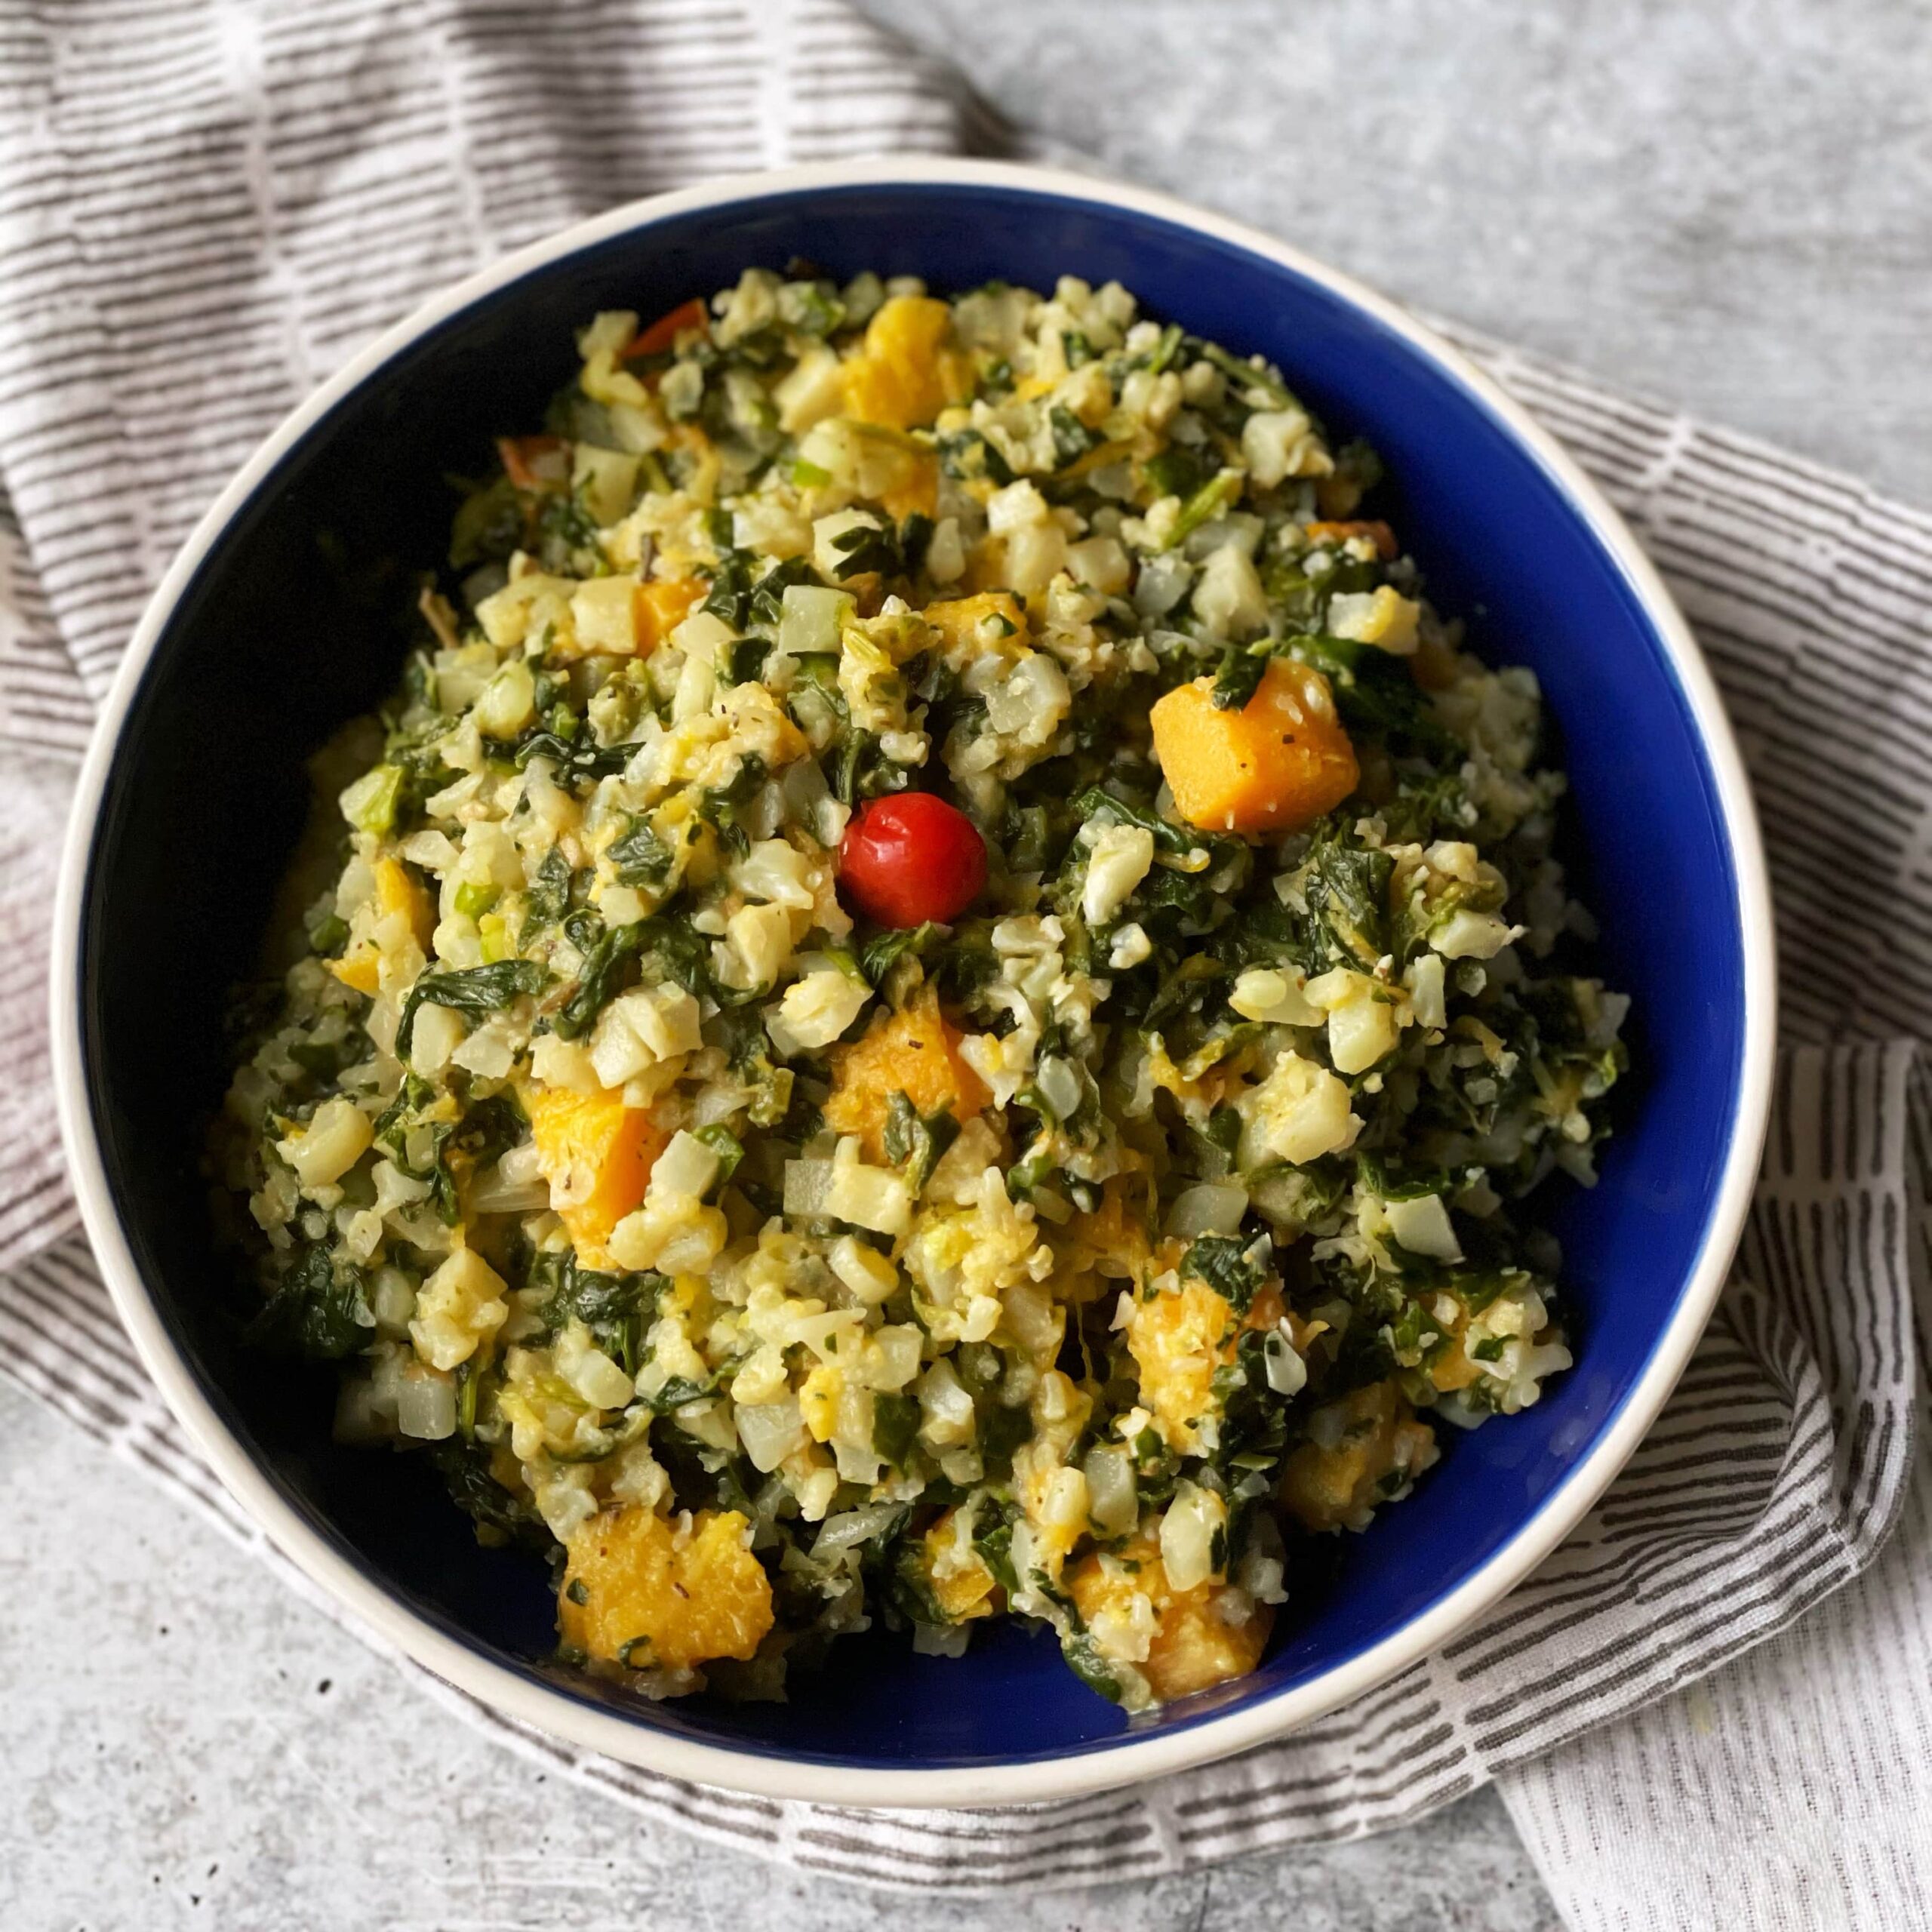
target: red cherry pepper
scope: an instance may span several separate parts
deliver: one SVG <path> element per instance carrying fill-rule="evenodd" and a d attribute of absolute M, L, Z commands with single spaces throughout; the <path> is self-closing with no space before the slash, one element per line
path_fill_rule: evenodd
<path fill-rule="evenodd" d="M 949 922 L 967 909 L 984 888 L 987 869 L 985 847 L 978 832 L 964 814 L 929 792 L 911 792 L 875 798 L 861 805 L 848 824 L 841 848 L 840 884 L 848 905 L 884 927 L 909 928 L 927 921 Z"/>

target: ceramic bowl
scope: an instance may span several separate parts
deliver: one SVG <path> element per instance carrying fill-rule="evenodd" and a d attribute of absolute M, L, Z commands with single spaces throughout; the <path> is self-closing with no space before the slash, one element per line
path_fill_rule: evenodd
<path fill-rule="evenodd" d="M 1577 1524 L 1657 1416 L 1706 1323 L 1737 1239 L 1760 1151 L 1772 1049 L 1773 970 L 1765 872 L 1742 768 L 1710 678 L 1680 615 L 1618 517 L 1544 432 L 1444 342 L 1387 302 L 1262 235 L 1155 195 L 1069 175 L 981 163 L 899 160 L 729 180 L 620 209 L 516 254 L 439 297 L 361 352 L 282 426 L 222 495 L 169 571 L 134 638 L 85 770 L 57 908 L 54 1014 L 64 1129 L 88 1229 L 125 1321 L 169 1402 L 235 1495 L 285 1552 L 368 1626 L 478 1699 L 566 1738 L 661 1771 L 764 1795 L 912 1805 L 1038 1801 L 1168 1773 L 1270 1739 L 1376 1687 L 1492 1605 Z M 1276 362 L 1338 437 L 1366 436 L 1393 478 L 1384 510 L 1481 654 L 1535 669 L 1560 734 L 1586 896 L 1601 918 L 1603 974 L 1633 996 L 1636 1075 L 1595 1190 L 1551 1186 L 1538 1211 L 1563 1241 L 1580 1331 L 1577 1363 L 1533 1409 L 1458 1439 L 1412 1499 L 1334 1550 L 1331 1574 L 1300 1588 L 1259 1670 L 1217 1690 L 1131 1721 L 1075 1679 L 1048 1637 L 997 1629 L 958 1660 L 921 1657 L 882 1630 L 848 1640 L 783 1704 L 647 1703 L 552 1668 L 552 1604 L 540 1564 L 480 1546 L 426 1464 L 333 1445 L 328 1375 L 239 1353 L 218 1315 L 198 1137 L 225 1085 L 223 1002 L 254 956 L 305 804 L 304 755 L 392 685 L 404 644 L 385 616 L 414 570 L 441 554 L 451 500 L 443 475 L 482 468 L 492 433 L 537 421 L 551 390 L 574 373 L 573 330 L 600 308 L 654 312 L 798 256 L 838 272 L 918 273 L 941 291 L 1000 278 L 1048 290 L 1061 274 L 1124 281 L 1153 315 Z"/>

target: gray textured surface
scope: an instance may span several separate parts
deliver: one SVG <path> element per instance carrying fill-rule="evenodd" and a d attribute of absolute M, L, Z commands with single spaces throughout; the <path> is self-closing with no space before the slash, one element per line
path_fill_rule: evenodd
<path fill-rule="evenodd" d="M 945 1903 L 800 1879 L 639 1824 L 618 1807 L 545 1776 L 420 1698 L 383 1663 L 211 1531 L 34 1404 L 0 1390 L 0 1925 L 13 1932 L 181 1927 L 369 1932 L 785 1926 L 791 1932 L 1201 1932 L 1457 1927 L 1520 1932 L 1555 1924 L 1498 1802 L 1487 1795 L 1399 1837 L 1229 1866 L 1204 1877 L 1016 1902 Z"/>
<path fill-rule="evenodd" d="M 1932 64 L 1932 10 L 1914 0 L 858 0 L 866 13 L 957 60 L 1004 111 L 1102 159 L 1118 172 L 1253 220 L 1395 296 L 1845 468 L 1918 501 L 1932 496 L 1932 121 L 1924 103 Z"/>
<path fill-rule="evenodd" d="M 1539 0 L 863 0 L 867 11 L 961 60 L 990 98 L 1120 170 L 1258 221 L 1399 296 L 1853 469 L 1897 491 L 1932 499 L 1932 123 L 1923 109 L 1932 12 L 1905 0 L 1758 0 L 1727 5 Z M 0 1395 L 0 1924 L 5 1927 L 623 1927 L 781 1923 L 800 1932 L 980 1927 L 1059 1932 L 1454 1926 L 1508 1932 L 1555 1922 L 1499 1803 L 1486 1795 L 1397 1836 L 1229 1867 L 1211 1878 L 989 1907 L 882 1897 L 806 1881 L 637 1826 L 623 1812 L 542 1777 L 418 1700 L 357 1645 L 214 1536 L 19 1398 Z"/>

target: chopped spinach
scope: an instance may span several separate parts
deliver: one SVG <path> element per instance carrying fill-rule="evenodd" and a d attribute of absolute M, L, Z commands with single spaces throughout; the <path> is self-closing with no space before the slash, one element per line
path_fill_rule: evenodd
<path fill-rule="evenodd" d="M 634 817 L 628 821 L 626 830 L 609 847 L 608 853 L 620 883 L 661 891 L 668 881 L 675 862 L 675 854 L 663 842 L 648 818 Z"/>
<path fill-rule="evenodd" d="M 924 1189 L 937 1163 L 958 1136 L 960 1124 L 949 1109 L 943 1107 L 923 1117 L 903 1090 L 891 1094 L 883 1136 L 884 1149 L 888 1161 L 903 1171 L 915 1197 Z"/>
<path fill-rule="evenodd" d="M 397 1032 L 395 1051 L 398 1057 L 407 1060 L 411 1051 L 416 1014 L 426 1001 L 474 1016 L 500 1010 L 523 995 L 539 993 L 547 986 L 552 975 L 540 962 L 512 958 L 473 968 L 420 974 L 407 995 Z"/>
<path fill-rule="evenodd" d="M 527 946 L 544 927 L 561 922 L 568 909 L 572 881 L 572 870 L 561 848 L 553 845 L 540 864 L 537 876 L 528 895 L 528 908 L 519 937 L 519 944 Z"/>
<path fill-rule="evenodd" d="M 1195 1278 L 1204 1281 L 1240 1313 L 1245 1314 L 1266 1272 L 1248 1254 L 1253 1240 L 1238 1235 L 1207 1234 L 1195 1238 L 1182 1261 L 1180 1272 L 1183 1278 Z"/>
<path fill-rule="evenodd" d="M 315 1359 L 339 1360 L 365 1347 L 374 1338 L 375 1318 L 368 1303 L 365 1271 L 351 1263 L 334 1260 L 328 1247 L 319 1244 L 307 1246 L 278 1278 L 266 1301 L 245 1331 L 248 1342 L 293 1351 Z"/>
<path fill-rule="evenodd" d="M 1245 708 L 1258 690 L 1267 667 L 1268 656 L 1242 647 L 1230 646 L 1226 651 L 1213 685 L 1211 701 L 1214 709 L 1239 712 Z"/>
<path fill-rule="evenodd" d="M 558 1011 L 549 1017 L 552 1029 L 563 1038 L 573 1041 L 589 1030 L 598 1014 L 620 989 L 619 977 L 645 944 L 647 921 L 638 921 L 603 931 L 591 915 L 572 915 L 574 919 L 592 919 L 591 928 L 571 935 L 583 957 L 577 978 Z"/>

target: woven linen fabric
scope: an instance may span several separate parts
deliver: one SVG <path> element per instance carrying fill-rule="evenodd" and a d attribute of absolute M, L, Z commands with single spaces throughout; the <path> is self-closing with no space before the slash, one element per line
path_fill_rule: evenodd
<path fill-rule="evenodd" d="M 1 1371 L 147 1471 L 303 1588 L 197 1460 L 135 1362 L 83 1244 L 45 1123 L 50 1111 L 40 1000 L 50 850 L 72 768 L 143 596 L 214 492 L 278 418 L 374 330 L 451 278 L 574 217 L 704 172 L 891 149 L 998 146 L 1002 131 L 949 78 L 828 1 L 328 0 L 297 8 L 180 0 L 16 10 L 0 32 L 0 1029 L 17 1074 L 0 1111 Z M 1908 1494 L 1924 1361 L 1915 1354 L 1929 1108 L 1913 1048 L 1932 1001 L 1932 884 L 1927 858 L 1932 523 L 1830 474 L 1617 395 L 1481 340 L 1463 344 L 1564 438 L 1623 507 L 1684 601 L 1727 692 L 1758 791 L 1779 894 L 1785 1038 L 1766 1174 L 1721 1309 L 1665 1416 L 1602 1503 L 1536 1577 L 1439 1655 L 1300 1734 L 1239 1758 L 1132 1792 L 1013 1811 L 875 1814 L 741 1798 L 633 1770 L 524 1730 L 414 1671 L 430 1695 L 636 1814 L 783 1861 L 882 1884 L 970 1893 L 1173 1872 L 1268 1846 L 1365 1832 L 1419 1816 L 1500 1775 L 1560 1896 L 1556 1831 L 1574 1825 L 1579 1871 L 1611 1874 L 1601 1813 L 1585 1828 L 1561 1767 L 1604 1740 L 1647 1765 L 1641 1730 L 1589 1734 L 1739 1659 L 1872 1565 Z M 1858 1721 L 1878 1727 L 1906 1706 L 1897 1679 L 1859 1683 Z M 1731 1668 L 1783 1668 L 1776 1643 Z M 1812 1623 L 1777 1642 L 1826 1644 Z"/>
<path fill-rule="evenodd" d="M 1899 1525 L 1875 1567 L 1798 1624 L 1689 1689 L 1501 1776 L 1498 1786 L 1569 1923 L 1580 1932 L 1650 1932 L 1659 1926 L 1778 1932 L 1918 1927 L 1927 1924 L 1926 1874 L 1932 1869 L 1932 1471 L 1921 1466 Z"/>

